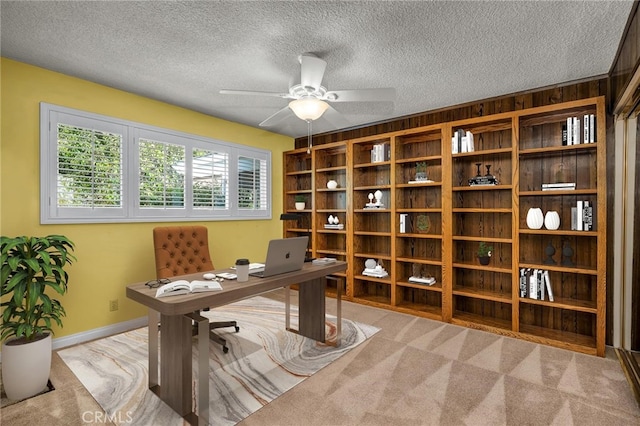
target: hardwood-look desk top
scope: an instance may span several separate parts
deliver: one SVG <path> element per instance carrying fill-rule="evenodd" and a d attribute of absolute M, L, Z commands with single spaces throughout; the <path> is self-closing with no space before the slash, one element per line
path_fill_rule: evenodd
<path fill-rule="evenodd" d="M 126 296 L 164 315 L 170 316 L 188 314 L 200 310 L 205 307 L 213 308 L 222 306 L 282 287 L 323 277 L 346 270 L 347 262 L 338 261 L 327 265 L 315 265 L 306 262 L 301 270 L 265 278 L 254 277 L 250 276 L 248 282 L 237 282 L 237 280 L 224 280 L 221 284 L 224 290 L 218 291 L 195 293 L 158 298 L 154 297 L 158 288 L 150 288 L 142 282 L 129 285 L 126 289 Z M 203 280 L 202 273 L 191 274 L 173 277 L 172 281 L 183 279 L 188 281 Z M 232 270 L 226 269 L 215 272 L 235 272 Z"/>

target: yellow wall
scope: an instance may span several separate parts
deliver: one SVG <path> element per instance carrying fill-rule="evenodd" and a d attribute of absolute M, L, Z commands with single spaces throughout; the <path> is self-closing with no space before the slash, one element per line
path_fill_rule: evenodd
<path fill-rule="evenodd" d="M 64 234 L 75 243 L 77 261 L 68 271 L 70 275 L 69 292 L 60 299 L 67 312 L 63 329 L 54 329 L 56 338 L 144 316 L 147 309 L 125 297 L 125 287 L 130 283 L 152 279 L 155 275 L 151 230 L 160 223 L 40 225 L 39 218 L 39 103 L 44 102 L 250 146 L 272 150 L 272 220 L 189 222 L 205 224 L 209 229 L 209 241 L 214 265 L 227 268 L 237 257 L 247 257 L 254 262 L 264 260 L 268 240 L 282 236 L 282 225 L 279 219 L 282 203 L 282 152 L 293 148 L 294 142 L 291 138 L 223 120 L 76 78 L 2 58 L 1 66 L 0 213 L 0 234 L 6 236 Z M 119 311 L 109 312 L 109 300 L 119 301 Z"/>

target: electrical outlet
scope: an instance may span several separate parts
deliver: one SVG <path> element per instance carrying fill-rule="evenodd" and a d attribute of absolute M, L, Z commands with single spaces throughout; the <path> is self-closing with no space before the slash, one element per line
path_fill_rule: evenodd
<path fill-rule="evenodd" d="M 116 298 L 115 300 L 111 300 L 109 303 L 109 310 L 112 311 L 117 311 L 118 309 L 118 301 Z"/>

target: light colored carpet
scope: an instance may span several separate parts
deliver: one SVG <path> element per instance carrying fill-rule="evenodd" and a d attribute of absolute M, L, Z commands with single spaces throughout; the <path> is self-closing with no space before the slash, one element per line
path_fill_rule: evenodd
<path fill-rule="evenodd" d="M 327 346 L 284 330 L 284 304 L 260 296 L 207 312 L 201 313 L 216 322 L 232 318 L 242 327 L 239 333 L 220 331 L 228 341 L 229 353 L 223 354 L 219 345 L 210 341 L 210 381 L 210 424 L 219 425 L 235 424 L 340 357 L 377 332 L 377 328 L 343 319 L 341 347 Z M 109 418 L 137 425 L 183 425 L 183 420 L 147 388 L 148 374 L 147 328 L 142 328 L 59 351 L 60 356 L 105 411 Z M 197 348 L 194 338 L 194 384 L 197 376 Z M 297 327 L 297 307 L 292 306 L 292 326 Z M 335 326 L 327 322 L 327 333 L 335 335 Z"/>

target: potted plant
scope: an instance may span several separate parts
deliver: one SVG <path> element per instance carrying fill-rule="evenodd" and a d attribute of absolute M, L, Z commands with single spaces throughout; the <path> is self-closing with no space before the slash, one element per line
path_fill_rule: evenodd
<path fill-rule="evenodd" d="M 12 400 L 21 400 L 37 394 L 46 388 L 50 372 L 52 347 L 51 339 L 53 322 L 62 328 L 61 318 L 65 315 L 65 310 L 59 301 L 50 297 L 46 292 L 48 288 L 61 295 L 66 294 L 68 282 L 68 274 L 63 268 L 77 259 L 71 254 L 74 248 L 73 243 L 64 236 L 50 235 L 45 237 L 31 237 L 23 236 L 12 238 L 2 236 L 0 241 L 2 294 L 5 298 L 0 305 L 3 309 L 0 327 L 0 338 L 3 342 L 2 347 L 2 379 L 7 397 Z"/>
<path fill-rule="evenodd" d="M 428 180 L 427 173 L 427 166 L 426 162 L 422 161 L 424 162 L 417 162 L 416 165 L 415 180 L 418 181 L 424 181 Z"/>
<path fill-rule="evenodd" d="M 477 254 L 479 261 L 481 265 L 488 265 L 489 263 L 493 248 L 492 246 L 484 242 L 480 242 L 477 252 Z"/>
<path fill-rule="evenodd" d="M 305 209 L 306 199 L 304 195 L 296 195 L 295 198 L 295 206 L 296 210 L 303 210 Z"/>
<path fill-rule="evenodd" d="M 430 220 L 428 215 L 423 214 L 419 214 L 416 218 L 416 229 L 418 233 L 428 233 L 431 225 Z"/>

